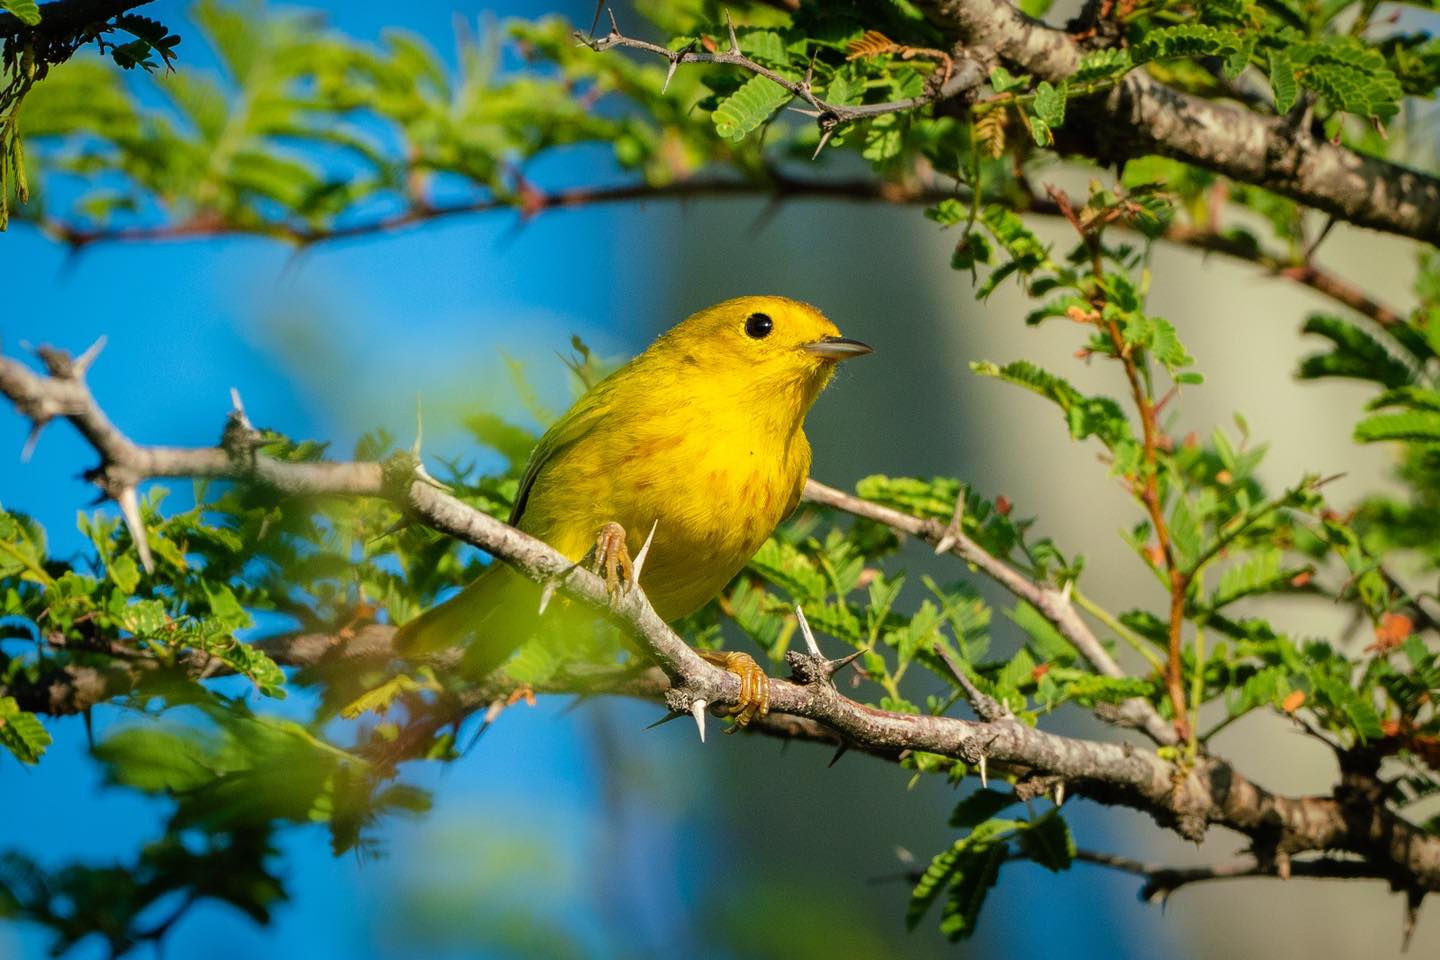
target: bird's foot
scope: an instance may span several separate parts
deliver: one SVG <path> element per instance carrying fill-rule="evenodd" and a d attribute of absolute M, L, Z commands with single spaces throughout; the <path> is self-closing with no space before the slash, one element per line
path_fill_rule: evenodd
<path fill-rule="evenodd" d="M 617 603 L 623 593 L 635 586 L 636 580 L 635 566 L 628 550 L 626 530 L 618 523 L 611 521 L 602 526 L 596 538 L 595 546 L 591 552 L 591 571 L 604 578 L 607 591 L 613 605 Z"/>
<path fill-rule="evenodd" d="M 754 718 L 767 716 L 769 709 L 769 678 L 755 660 L 746 653 L 735 651 L 717 651 L 699 650 L 700 657 L 737 675 L 740 679 L 740 692 L 737 704 L 730 710 L 736 724 L 730 730 L 746 727 Z"/>

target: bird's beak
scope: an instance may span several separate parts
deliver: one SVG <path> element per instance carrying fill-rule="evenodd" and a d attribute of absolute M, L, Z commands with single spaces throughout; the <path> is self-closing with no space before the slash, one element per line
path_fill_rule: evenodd
<path fill-rule="evenodd" d="M 835 336 L 825 336 L 820 339 L 803 345 L 804 350 L 819 357 L 837 361 L 865 355 L 873 352 L 873 348 L 866 344 L 857 340 Z"/>

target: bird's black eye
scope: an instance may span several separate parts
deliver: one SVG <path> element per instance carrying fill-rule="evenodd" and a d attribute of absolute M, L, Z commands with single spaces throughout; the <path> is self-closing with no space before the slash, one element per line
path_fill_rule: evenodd
<path fill-rule="evenodd" d="M 750 315 L 746 320 L 745 331 L 748 336 L 755 339 L 761 339 L 765 337 L 772 331 L 773 321 L 769 315 L 757 312 Z"/>

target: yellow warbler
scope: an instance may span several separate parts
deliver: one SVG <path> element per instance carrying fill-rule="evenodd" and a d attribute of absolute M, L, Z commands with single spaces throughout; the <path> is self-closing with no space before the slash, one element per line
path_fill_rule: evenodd
<path fill-rule="evenodd" d="M 832 377 L 837 361 L 871 352 L 868 345 L 841 337 L 835 325 L 811 305 L 782 297 L 756 296 L 733 299 L 700 311 L 659 337 L 647 350 L 588 391 L 540 440 L 524 473 L 509 521 L 577 562 L 592 553 L 614 591 L 618 574 L 630 575 L 630 556 L 653 530 L 653 539 L 638 582 L 660 616 L 668 621 L 690 613 L 718 594 L 798 503 L 812 457 L 802 424 L 812 403 Z M 501 663 L 540 621 L 540 588 L 498 563 L 457 596 L 404 625 L 397 636 L 398 648 L 411 655 L 459 644 L 468 646 L 467 666 L 485 672 Z M 769 690 L 759 669 L 744 653 L 708 656 L 742 677 L 741 722 L 765 710 Z"/>

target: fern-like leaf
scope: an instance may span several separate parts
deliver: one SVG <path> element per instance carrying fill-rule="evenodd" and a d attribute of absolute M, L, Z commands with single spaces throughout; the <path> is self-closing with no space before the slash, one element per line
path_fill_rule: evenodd
<path fill-rule="evenodd" d="M 847 43 L 848 60 L 853 60 L 880 56 L 885 54 L 901 52 L 905 47 L 876 30 L 866 30 L 861 37 Z"/>
<path fill-rule="evenodd" d="M 765 122 L 778 109 L 791 99 L 791 92 L 765 77 L 755 75 L 718 105 L 712 115 L 717 134 L 724 139 L 738 142 Z"/>

